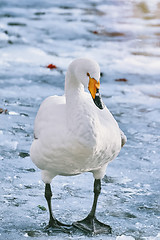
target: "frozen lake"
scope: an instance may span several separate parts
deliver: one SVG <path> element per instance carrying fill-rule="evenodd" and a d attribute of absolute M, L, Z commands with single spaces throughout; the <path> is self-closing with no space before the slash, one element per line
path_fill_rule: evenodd
<path fill-rule="evenodd" d="M 68 0 L 64 1 L 40 0 L 0 0 L 0 7 L 0 141 L 0 181 L 1 185 L 0 192 L 0 240 L 8 240 L 12 239 L 21 240 L 32 237 L 39 240 L 61 239 L 91 239 L 81 232 L 77 231 L 69 235 L 64 233 L 44 232 L 44 227 L 48 222 L 48 210 L 44 195 L 44 185 L 41 179 L 40 172 L 32 163 L 29 156 L 29 151 L 33 136 L 33 127 L 34 119 L 40 104 L 44 98 L 50 95 L 63 95 L 65 73 L 68 65 L 72 60 L 78 57 L 92 57 L 100 64 L 102 74 L 101 81 L 101 91 L 103 99 L 129 140 L 118 156 L 108 167 L 105 177 L 102 182 L 102 192 L 98 203 L 97 218 L 111 226 L 113 231 L 110 236 L 102 235 L 92 237 L 92 239 L 125 240 L 160 240 L 160 163 L 159 159 L 160 147 L 160 0 L 131 0 L 127 1 L 121 0 Z M 71 223 L 86 216 L 91 206 L 93 197 L 93 179 L 92 174 L 88 173 L 73 177 L 57 177 L 53 180 L 52 187 L 53 193 L 52 204 L 57 218 L 64 222 Z M 57 68 L 51 70 L 45 67 L 49 64 L 54 64 Z"/>

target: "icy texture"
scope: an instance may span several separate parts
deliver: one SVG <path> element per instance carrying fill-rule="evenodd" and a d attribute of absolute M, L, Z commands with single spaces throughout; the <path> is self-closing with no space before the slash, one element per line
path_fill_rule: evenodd
<path fill-rule="evenodd" d="M 33 126 L 36 113 L 42 100 L 49 95 L 59 95 L 63 94 L 65 72 L 70 61 L 78 57 L 91 57 L 98 61 L 102 70 L 101 85 L 101 93 L 105 103 L 114 115 L 120 126 L 127 136 L 128 141 L 118 157 L 108 167 L 106 175 L 102 183 L 102 193 L 99 199 L 97 214 L 98 219 L 110 225 L 113 230 L 112 236 L 96 236 L 92 239 L 126 240 L 135 239 L 156 240 L 160 239 L 160 172 L 159 150 L 160 142 L 160 33 L 160 0 L 138 0 L 133 1 L 111 0 L 81 0 L 73 1 L 29 0 L 25 1 L 11 0 L 0 0 L 0 108 L 4 109 L 0 116 L 0 181 L 1 185 L 0 192 L 0 239 L 15 239 L 20 240 L 32 237 L 39 240 L 52 239 L 90 239 L 79 231 L 71 235 L 44 231 L 44 227 L 48 220 L 47 204 L 44 198 L 44 185 L 41 181 L 39 170 L 32 163 L 29 156 L 29 150 L 33 137 Z M 52 202 L 56 217 L 64 222 L 70 223 L 85 217 L 90 209 L 93 197 L 93 179 L 91 174 L 84 174 L 76 177 L 56 177 L 53 182 L 53 197 Z M 52 63 L 58 67 L 52 70 L 45 67 Z"/>

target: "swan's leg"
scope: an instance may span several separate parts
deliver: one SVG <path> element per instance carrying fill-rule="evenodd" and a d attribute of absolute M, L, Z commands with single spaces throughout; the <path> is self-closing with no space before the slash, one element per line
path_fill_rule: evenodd
<path fill-rule="evenodd" d="M 99 179 L 95 179 L 94 184 L 94 199 L 93 203 L 92 208 L 88 216 L 84 219 L 80 221 L 74 222 L 73 225 L 74 226 L 88 233 L 94 234 L 103 233 L 111 233 L 111 228 L 110 226 L 103 223 L 97 220 L 95 216 L 96 209 L 97 203 L 98 198 L 101 191 L 101 180 Z"/>
<path fill-rule="evenodd" d="M 46 184 L 45 187 L 45 197 L 47 201 L 49 212 L 50 219 L 49 220 L 49 225 L 48 223 L 47 228 L 51 228 L 50 227 L 55 229 L 56 230 L 60 230 L 66 232 L 68 232 L 70 225 L 67 225 L 60 222 L 55 218 L 52 212 L 51 201 L 52 193 L 50 184 Z"/>

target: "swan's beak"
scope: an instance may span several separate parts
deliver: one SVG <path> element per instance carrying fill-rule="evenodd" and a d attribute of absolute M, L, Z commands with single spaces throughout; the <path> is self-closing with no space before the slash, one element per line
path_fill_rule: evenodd
<path fill-rule="evenodd" d="M 100 85 L 100 81 L 97 82 L 94 78 L 89 77 L 89 82 L 88 89 L 90 92 L 92 97 L 95 104 L 98 108 L 102 109 L 104 108 L 104 104 L 103 104 L 101 96 L 99 92 Z"/>

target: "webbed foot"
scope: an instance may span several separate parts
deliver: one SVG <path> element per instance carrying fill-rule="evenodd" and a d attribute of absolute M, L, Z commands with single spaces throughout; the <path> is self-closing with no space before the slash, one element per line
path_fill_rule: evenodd
<path fill-rule="evenodd" d="M 47 230 L 49 229 L 53 229 L 55 231 L 61 232 L 70 233 L 71 229 L 72 229 L 72 225 L 70 225 L 64 224 L 59 221 L 56 219 L 51 218 L 48 225 L 47 225 L 45 229 Z"/>
<path fill-rule="evenodd" d="M 110 234 L 111 232 L 111 228 L 110 226 L 103 223 L 98 220 L 97 219 L 94 215 L 94 217 L 87 216 L 86 218 L 80 221 L 74 222 L 72 225 L 77 228 L 87 233 L 92 234 L 98 234 L 103 233 Z"/>

